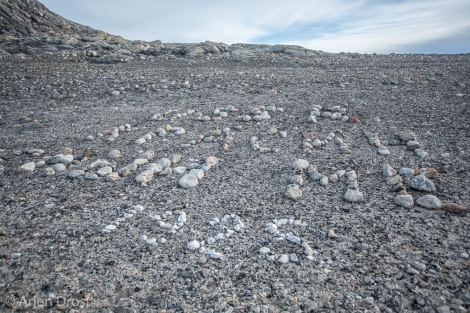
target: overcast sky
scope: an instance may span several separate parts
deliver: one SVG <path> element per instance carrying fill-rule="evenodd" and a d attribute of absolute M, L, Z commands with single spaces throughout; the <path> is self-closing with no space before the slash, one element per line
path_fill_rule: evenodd
<path fill-rule="evenodd" d="M 202 42 L 208 40 L 227 43 L 294 44 L 317 50 L 331 52 L 390 53 L 470 53 L 470 0 L 291 0 L 287 1 L 271 0 L 190 0 L 186 1 L 168 0 L 82 0 L 76 1 L 54 0 L 39 0 L 52 11 L 72 21 L 129 39 L 150 41 L 157 40 L 164 42 Z"/>

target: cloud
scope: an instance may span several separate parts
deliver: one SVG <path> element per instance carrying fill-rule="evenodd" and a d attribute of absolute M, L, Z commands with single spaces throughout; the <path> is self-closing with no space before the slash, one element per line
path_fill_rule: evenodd
<path fill-rule="evenodd" d="M 313 49 L 319 49 L 334 52 L 348 51 L 361 52 L 377 52 L 381 53 L 400 52 L 407 52 L 406 46 L 416 46 L 431 41 L 438 45 L 439 41 L 467 33 L 467 38 L 469 37 L 468 30 L 470 26 L 470 21 L 467 16 L 466 12 L 470 12 L 470 3 L 462 3 L 458 7 L 447 2 L 435 1 L 415 1 L 413 2 L 404 2 L 397 4 L 387 4 L 371 5 L 367 3 L 354 12 L 348 12 L 348 16 L 337 18 L 338 22 L 334 23 L 334 29 L 328 26 L 315 24 L 311 25 L 304 25 L 303 28 L 311 31 L 304 36 L 293 40 L 284 40 L 285 43 L 301 45 Z M 468 40 L 466 45 L 459 46 L 470 53 L 470 44 Z M 260 41 L 264 41 L 264 38 L 256 38 Z M 312 34 L 312 30 L 319 30 Z M 437 47 L 433 52 L 439 51 Z M 302 36 L 297 33 L 297 37 Z"/>
<path fill-rule="evenodd" d="M 278 43 L 297 44 L 313 49 L 335 52 L 345 51 L 386 53 L 391 52 L 406 52 L 407 47 L 424 47 L 432 43 L 439 45 L 439 41 L 448 38 L 456 38 L 470 29 L 470 20 L 467 15 L 470 10 L 470 1 L 466 0 L 336 0 L 297 0 L 272 2 L 267 0 L 249 0 L 230 1 L 208 0 L 179 2 L 166 0 L 155 1 L 149 0 L 83 0 L 79 1 L 41 0 L 44 4 L 54 11 L 73 21 L 130 39 L 140 39 L 149 41 L 159 39 L 165 42 L 198 42 L 209 40 L 228 43 L 246 42 L 274 44 Z M 458 46 L 466 52 L 470 52 L 470 43 Z"/>

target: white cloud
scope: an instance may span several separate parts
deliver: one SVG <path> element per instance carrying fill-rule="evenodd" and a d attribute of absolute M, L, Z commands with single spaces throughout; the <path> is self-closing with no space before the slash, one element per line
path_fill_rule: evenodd
<path fill-rule="evenodd" d="M 318 38 L 288 41 L 291 44 L 296 44 L 315 49 L 320 49 L 325 51 L 338 52 L 344 51 L 389 53 L 399 49 L 401 53 L 404 47 L 454 36 L 470 28 L 470 21 L 467 16 L 466 12 L 470 12 L 470 4 L 461 2 L 460 8 L 451 2 L 431 1 L 418 1 L 391 5 L 384 5 L 369 9 L 366 16 L 348 21 L 344 24 L 344 28 L 339 32 L 324 34 Z M 470 51 L 470 43 L 467 51 Z M 358 12 L 357 16 L 362 17 Z"/>
<path fill-rule="evenodd" d="M 470 1 L 466 0 L 362 0 L 358 1 L 336 0 L 294 0 L 288 1 L 248 0 L 230 1 L 208 0 L 179 2 L 166 0 L 155 1 L 149 0 L 86 0 L 67 2 L 60 0 L 41 0 L 50 9 L 74 21 L 131 39 L 140 39 L 149 41 L 159 39 L 165 42 L 198 42 L 209 40 L 228 43 L 245 42 L 289 43 L 302 45 L 314 49 L 334 52 L 345 51 L 368 52 L 391 52 L 398 47 L 404 48 L 408 45 L 449 37 L 470 28 Z M 470 52 L 470 42 L 467 47 Z"/>

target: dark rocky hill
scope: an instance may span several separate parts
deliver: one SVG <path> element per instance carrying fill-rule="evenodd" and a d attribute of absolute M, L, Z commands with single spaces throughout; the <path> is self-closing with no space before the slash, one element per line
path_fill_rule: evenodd
<path fill-rule="evenodd" d="M 237 44 L 230 45 L 208 41 L 201 43 L 163 43 L 158 40 L 150 42 L 127 40 L 119 36 L 112 35 L 68 20 L 50 11 L 42 4 L 35 0 L 0 0 L 0 56 L 7 56 L 11 54 L 40 54 L 44 53 L 53 54 L 58 53 L 74 61 L 87 61 L 107 63 L 125 62 L 137 59 L 144 59 L 162 55 L 173 55 L 191 57 L 209 56 L 214 57 L 230 57 L 242 60 L 261 54 L 272 53 L 281 53 L 301 57 L 315 56 L 323 52 L 306 49 L 301 46 Z"/>
<path fill-rule="evenodd" d="M 14 38 L 37 37 L 70 36 L 78 36 L 82 39 L 100 37 L 108 35 L 96 30 L 70 21 L 48 10 L 44 5 L 37 1 L 31 0 L 0 0 L 0 21 L 2 36 L 2 40 Z"/>

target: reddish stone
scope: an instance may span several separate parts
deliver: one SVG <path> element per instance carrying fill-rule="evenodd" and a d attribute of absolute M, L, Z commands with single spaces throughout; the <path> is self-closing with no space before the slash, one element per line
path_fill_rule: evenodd
<path fill-rule="evenodd" d="M 465 206 L 459 204 L 453 203 L 447 203 L 443 205 L 442 205 L 441 209 L 446 211 L 450 213 L 459 214 L 465 214 L 469 211 L 468 210 Z"/>
<path fill-rule="evenodd" d="M 309 139 L 313 140 L 315 137 L 313 133 L 305 133 L 304 136 L 305 139 Z"/>
<path fill-rule="evenodd" d="M 355 117 L 349 117 L 348 122 L 354 124 L 359 123 L 359 119 Z"/>

